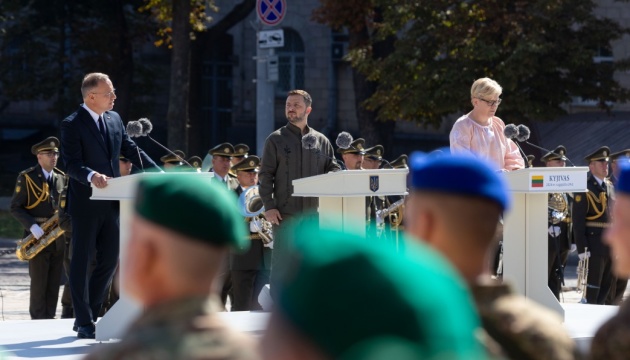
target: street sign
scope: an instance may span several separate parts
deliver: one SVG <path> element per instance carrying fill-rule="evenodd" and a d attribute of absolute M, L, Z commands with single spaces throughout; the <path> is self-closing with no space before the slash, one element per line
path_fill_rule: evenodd
<path fill-rule="evenodd" d="M 286 13 L 286 0 L 257 0 L 257 11 L 258 17 L 261 22 L 266 25 L 272 26 L 277 25 L 282 21 Z"/>
<path fill-rule="evenodd" d="M 275 48 L 284 46 L 284 33 L 282 29 L 276 30 L 269 30 L 259 31 L 258 36 L 258 43 L 260 48 Z"/>

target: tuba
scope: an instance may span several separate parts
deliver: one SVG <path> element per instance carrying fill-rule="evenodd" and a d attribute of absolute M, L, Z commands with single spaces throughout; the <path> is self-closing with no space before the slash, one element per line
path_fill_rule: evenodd
<path fill-rule="evenodd" d="M 250 221 L 255 221 L 261 224 L 258 228 L 257 234 L 260 236 L 264 244 L 270 244 L 273 240 L 272 224 L 264 218 L 264 215 L 261 215 L 265 209 L 261 198 L 259 194 L 259 186 L 257 185 L 248 188 L 244 191 L 243 191 L 239 197 L 238 204 L 242 215 Z"/>
<path fill-rule="evenodd" d="M 59 214 L 57 211 L 52 217 L 42 224 L 41 227 L 44 233 L 38 240 L 31 234 L 17 243 L 16 254 L 18 258 L 23 261 L 31 260 L 33 258 L 45 248 L 54 242 L 57 238 L 66 232 L 59 225 Z"/>

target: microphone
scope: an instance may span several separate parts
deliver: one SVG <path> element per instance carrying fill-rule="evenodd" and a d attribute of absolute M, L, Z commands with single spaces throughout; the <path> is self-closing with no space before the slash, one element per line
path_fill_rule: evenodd
<path fill-rule="evenodd" d="M 143 129 L 142 125 L 140 122 L 136 121 L 129 121 L 126 127 L 127 134 L 131 137 L 134 138 L 141 136 Z M 139 148 L 136 144 L 136 148 L 139 161 L 141 166 L 141 169 L 144 173 L 144 168 L 143 164 L 142 159 L 139 152 Z"/>
<path fill-rule="evenodd" d="M 140 136 L 145 136 L 161 147 L 165 150 L 170 154 L 174 156 L 180 161 L 184 163 L 190 167 L 196 169 L 184 159 L 163 145 L 154 139 L 149 135 L 153 128 L 151 121 L 147 118 L 142 118 L 137 121 L 142 127 L 142 130 Z"/>
<path fill-rule="evenodd" d="M 301 140 L 302 142 L 302 147 L 305 149 L 309 150 L 313 150 L 316 155 L 320 156 L 333 161 L 334 162 L 338 162 L 338 161 L 335 157 L 331 157 L 327 155 L 321 153 L 321 150 L 317 147 L 318 143 L 317 138 L 314 134 L 310 133 L 304 135 Z M 345 163 L 344 166 L 345 168 Z"/>
<path fill-rule="evenodd" d="M 529 128 L 526 126 L 522 124 L 517 127 L 518 133 L 516 136 L 517 141 L 522 142 L 523 142 L 529 139 L 531 133 Z"/>
<path fill-rule="evenodd" d="M 575 167 L 575 166 L 569 158 L 565 155 L 561 155 L 552 151 L 539 146 L 527 141 L 529 139 L 530 135 L 530 130 L 527 126 L 523 125 L 519 125 L 518 128 L 519 133 L 519 137 L 517 137 L 517 141 L 524 142 L 529 145 L 538 149 L 557 156 L 568 162 L 571 166 Z"/>
<path fill-rule="evenodd" d="M 515 138 L 519 139 L 519 129 L 516 125 L 512 124 L 508 124 L 504 129 L 504 135 L 509 139 L 514 140 Z M 525 167 L 527 168 L 530 167 L 526 155 L 518 143 L 518 142 L 514 141 L 518 148 L 522 158 L 523 158 Z M 526 130 L 529 131 L 529 129 Z"/>
<path fill-rule="evenodd" d="M 339 134 L 336 140 L 336 145 L 340 148 L 344 149 L 348 149 L 351 145 L 353 138 L 348 132 L 342 131 L 344 132 L 339 133 Z"/>

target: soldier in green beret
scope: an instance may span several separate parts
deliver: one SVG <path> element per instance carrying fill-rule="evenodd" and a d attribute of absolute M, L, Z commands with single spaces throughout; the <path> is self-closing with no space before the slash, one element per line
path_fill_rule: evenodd
<path fill-rule="evenodd" d="M 485 332 L 484 338 L 488 351 L 497 358 L 544 360 L 573 359 L 578 356 L 576 345 L 564 328 L 557 314 L 514 293 L 507 283 L 495 283 L 489 279 L 486 260 L 495 238 L 500 217 L 510 206 L 510 197 L 506 181 L 489 162 L 467 155 L 445 155 L 437 157 L 416 153 L 411 155 L 410 164 L 411 190 L 406 207 L 406 231 L 418 241 L 423 241 L 436 249 L 449 260 L 469 284 L 473 293 Z"/>
<path fill-rule="evenodd" d="M 216 292 L 220 264 L 231 248 L 246 250 L 249 244 L 245 224 L 239 212 L 234 194 L 218 184 L 193 176 L 176 176 L 172 174 L 163 174 L 159 176 L 148 176 L 141 180 L 138 186 L 127 251 L 131 255 L 123 259 L 126 271 L 122 283 L 127 294 L 138 302 L 144 309 L 143 313 L 132 323 L 120 342 L 97 347 L 87 359 L 123 359 L 132 358 L 155 359 L 258 359 L 252 340 L 228 328 L 215 313 L 221 308 Z"/>
<path fill-rule="evenodd" d="M 18 176 L 10 207 L 11 214 L 18 220 L 25 229 L 24 237 L 31 235 L 38 240 L 46 234 L 41 225 L 53 217 L 60 207 L 66 204 L 60 204 L 60 195 L 66 185 L 66 175 L 56 167 L 59 156 L 59 140 L 54 137 L 50 137 L 32 146 L 31 151 L 37 158 L 38 164 L 21 172 Z M 32 319 L 51 319 L 55 317 L 59 294 L 59 288 L 64 259 L 65 245 L 65 237 L 61 235 L 29 261 L 29 274 L 31 279 L 29 312 Z"/>
<path fill-rule="evenodd" d="M 337 152 L 341 154 L 346 170 L 358 170 L 362 169 L 365 151 L 364 146 L 365 140 L 362 138 L 358 138 L 351 142 L 350 146 L 346 149 L 342 148 L 338 148 Z"/>
<path fill-rule="evenodd" d="M 336 230 L 318 227 L 317 220 L 299 220 L 286 225 L 277 236 L 292 244 L 291 264 L 282 276 L 268 328 L 261 342 L 263 358 L 271 360 L 312 359 L 389 359 L 393 360 L 416 359 L 485 359 L 484 350 L 475 335 L 480 325 L 471 297 L 464 283 L 454 270 L 437 252 L 420 244 L 412 244 L 403 252 L 398 253 L 394 248 L 378 242 L 368 236 L 356 235 L 352 229 Z"/>

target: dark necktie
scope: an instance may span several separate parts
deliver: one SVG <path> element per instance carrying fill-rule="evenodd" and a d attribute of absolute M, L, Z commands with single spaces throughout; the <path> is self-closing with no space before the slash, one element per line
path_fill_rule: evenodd
<path fill-rule="evenodd" d="M 98 123 L 99 130 L 102 136 L 104 141 L 106 140 L 106 134 L 104 122 L 103 123 L 102 117 L 99 116 Z"/>
<path fill-rule="evenodd" d="M 49 188 L 52 189 L 53 187 L 53 181 L 52 174 L 50 175 L 49 176 L 47 180 Z"/>

